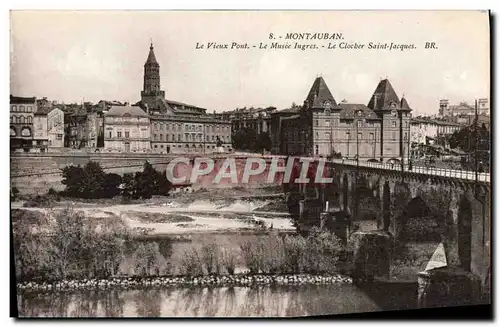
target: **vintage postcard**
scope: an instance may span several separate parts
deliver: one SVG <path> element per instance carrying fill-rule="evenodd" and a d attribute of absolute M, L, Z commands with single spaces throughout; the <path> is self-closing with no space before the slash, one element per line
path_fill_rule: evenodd
<path fill-rule="evenodd" d="M 286 317 L 334 315 L 491 304 L 490 12 L 484 11 L 19 11 L 11 11 L 10 78 L 10 199 L 16 317 Z"/>

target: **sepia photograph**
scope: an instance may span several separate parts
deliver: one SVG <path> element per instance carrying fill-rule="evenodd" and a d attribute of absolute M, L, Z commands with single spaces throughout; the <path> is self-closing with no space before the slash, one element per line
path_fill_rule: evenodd
<path fill-rule="evenodd" d="M 31 318 L 326 317 L 352 317 L 369 314 L 406 312 L 414 317 L 436 308 L 460 311 L 491 305 L 491 92 L 491 13 L 486 10 L 270 11 L 194 10 L 10 10 L 10 154 L 11 316 Z"/>

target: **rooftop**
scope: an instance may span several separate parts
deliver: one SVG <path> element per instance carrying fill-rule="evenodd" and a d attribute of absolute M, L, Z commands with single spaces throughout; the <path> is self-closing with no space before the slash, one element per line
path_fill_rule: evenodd
<path fill-rule="evenodd" d="M 110 110 L 104 115 L 109 116 L 122 116 L 129 115 L 135 117 L 149 117 L 147 113 L 143 111 L 140 107 L 136 106 L 111 106 Z"/>

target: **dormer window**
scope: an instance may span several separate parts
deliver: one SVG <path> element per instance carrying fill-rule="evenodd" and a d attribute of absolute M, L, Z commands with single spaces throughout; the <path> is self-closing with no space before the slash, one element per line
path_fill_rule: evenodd
<path fill-rule="evenodd" d="M 390 104 L 390 108 L 396 108 L 396 104 L 393 100 Z"/>
<path fill-rule="evenodd" d="M 358 117 L 362 116 L 362 110 L 358 110 L 356 113 L 356 114 Z"/>

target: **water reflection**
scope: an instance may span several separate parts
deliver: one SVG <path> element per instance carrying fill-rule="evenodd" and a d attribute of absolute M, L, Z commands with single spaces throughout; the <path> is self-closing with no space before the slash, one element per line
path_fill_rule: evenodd
<path fill-rule="evenodd" d="M 305 285 L 297 286 L 214 287 L 152 288 L 136 290 L 117 289 L 43 293 L 26 293 L 18 296 L 19 316 L 54 317 L 204 317 L 269 317 L 315 315 L 377 311 L 381 308 L 364 293 L 353 285 Z"/>

